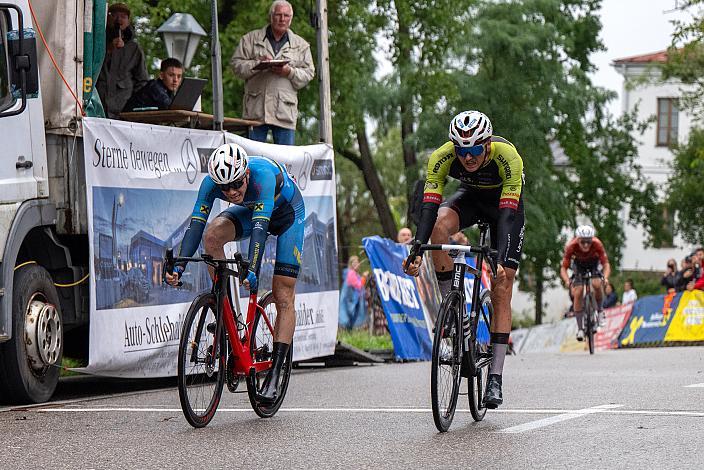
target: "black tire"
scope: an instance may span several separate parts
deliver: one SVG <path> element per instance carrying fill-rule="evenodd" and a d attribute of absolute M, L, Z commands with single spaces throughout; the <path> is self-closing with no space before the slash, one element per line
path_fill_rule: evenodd
<path fill-rule="evenodd" d="M 247 386 L 249 399 L 253 409 L 258 416 L 264 418 L 272 417 L 277 412 L 284 400 L 289 384 L 292 366 L 293 344 L 291 344 L 280 374 L 277 398 L 273 404 L 261 404 L 257 398 L 257 393 L 268 371 L 263 371 L 257 374 L 247 375 Z M 271 360 L 271 355 L 273 350 L 274 334 L 261 313 L 257 310 L 251 331 L 250 353 L 254 362 Z M 275 325 L 277 313 L 272 292 L 268 291 L 260 298 L 259 304 L 265 312 L 271 326 Z"/>
<path fill-rule="evenodd" d="M 585 297 L 586 302 L 584 314 L 586 319 L 585 332 L 588 344 L 589 352 L 590 354 L 594 354 L 594 339 L 595 335 L 594 328 L 595 330 L 594 319 L 594 305 L 591 294 Z"/>
<path fill-rule="evenodd" d="M 460 320 L 460 315 L 463 311 L 464 300 L 459 292 L 451 291 L 445 298 L 441 306 L 436 322 L 432 354 L 431 383 L 431 393 L 433 416 L 436 427 L 441 432 L 446 432 L 452 423 L 457 403 L 461 378 L 460 373 L 462 354 L 462 326 Z"/>
<path fill-rule="evenodd" d="M 472 416 L 475 421 L 481 421 L 485 416 L 487 409 L 482 403 L 488 381 L 489 369 L 490 364 L 488 360 L 489 344 L 481 344 L 477 339 L 477 331 L 481 316 L 477 315 L 472 322 L 471 327 L 470 358 L 474 361 L 476 369 L 476 375 L 469 377 L 468 384 L 468 395 L 470 411 Z M 480 297 L 480 304 L 488 313 L 485 320 L 490 320 L 494 314 L 489 291 L 485 290 Z"/>
<path fill-rule="evenodd" d="M 36 264 L 28 264 L 16 270 L 14 276 L 12 298 L 12 338 L 0 345 L 0 395 L 4 402 L 16 404 L 41 403 L 50 399 L 54 392 L 58 383 L 63 352 L 63 325 L 60 304 L 52 278 L 46 269 Z M 30 335 L 31 325 L 37 325 Z"/>
<path fill-rule="evenodd" d="M 220 338 L 218 348 L 214 343 L 214 333 L 208 332 L 207 325 L 216 320 L 216 298 L 211 292 L 200 295 L 193 301 L 185 318 L 179 346 L 178 367 L 178 386 L 180 402 L 185 418 L 193 427 L 200 428 L 205 426 L 212 420 L 218 407 L 223 388 L 225 375 L 225 352 L 227 351 L 224 330 Z M 194 351 L 193 345 L 199 345 Z"/>

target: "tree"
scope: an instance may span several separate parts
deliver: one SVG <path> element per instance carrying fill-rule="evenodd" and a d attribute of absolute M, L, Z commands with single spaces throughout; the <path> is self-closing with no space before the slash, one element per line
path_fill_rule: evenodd
<path fill-rule="evenodd" d="M 680 104 L 681 108 L 689 110 L 697 120 L 701 120 L 704 115 L 704 8 L 704 0 L 684 0 L 678 8 L 689 12 L 693 15 L 690 21 L 676 21 L 671 45 L 668 49 L 668 59 L 662 70 L 662 79 L 666 81 L 672 78 L 676 78 L 690 87 L 681 91 Z"/>
<path fill-rule="evenodd" d="M 673 165 L 673 172 L 669 180 L 669 195 L 668 202 L 671 209 L 675 210 L 678 216 L 675 220 L 675 228 L 684 238 L 689 243 L 701 245 L 704 238 L 704 186 L 704 129 L 692 129 L 687 144 L 676 150 Z"/>

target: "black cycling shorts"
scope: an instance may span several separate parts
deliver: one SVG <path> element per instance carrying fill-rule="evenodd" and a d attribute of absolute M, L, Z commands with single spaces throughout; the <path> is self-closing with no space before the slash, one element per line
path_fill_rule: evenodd
<path fill-rule="evenodd" d="M 592 277 L 596 275 L 600 276 L 604 275 L 599 268 L 599 261 L 595 260 L 594 262 L 578 263 L 574 262 L 572 266 L 573 273 L 571 279 L 571 286 L 580 286 L 585 284 L 584 276 L 587 272 L 591 273 Z"/>
<path fill-rule="evenodd" d="M 441 206 L 450 208 L 458 214 L 460 230 L 470 227 L 480 222 L 490 223 L 490 233 L 491 247 L 497 249 L 498 241 L 499 201 L 500 191 L 480 190 L 461 186 L 456 193 L 447 199 Z M 525 220 L 523 198 L 521 194 L 517 211 L 512 225 L 506 233 L 508 240 L 508 252 L 503 267 L 518 269 L 522 251 L 525 228 Z"/>

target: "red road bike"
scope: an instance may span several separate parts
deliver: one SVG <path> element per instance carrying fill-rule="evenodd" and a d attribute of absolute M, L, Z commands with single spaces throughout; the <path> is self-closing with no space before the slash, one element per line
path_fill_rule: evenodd
<path fill-rule="evenodd" d="M 179 347 L 178 366 L 178 387 L 181 406 L 187 421 L 196 428 L 205 427 L 214 418 L 225 383 L 230 392 L 236 392 L 241 379 L 245 378 L 250 404 L 259 417 L 271 417 L 278 411 L 284 399 L 288 387 L 291 370 L 293 348 L 291 347 L 282 368 L 276 401 L 270 404 L 261 402 L 258 391 L 267 372 L 271 368 L 274 336 L 274 325 L 277 314 L 271 291 L 267 292 L 257 300 L 257 291 L 251 292 L 244 321 L 240 307 L 238 288 L 231 281 L 233 277 L 243 281 L 247 274 L 249 263 L 237 252 L 232 259 L 216 259 L 204 254 L 200 257 L 174 257 L 171 250 L 167 250 L 164 262 L 164 272 L 172 272 L 174 263 L 182 261 L 206 263 L 214 269 L 214 279 L 211 291 L 202 293 L 194 299 L 184 319 Z"/>

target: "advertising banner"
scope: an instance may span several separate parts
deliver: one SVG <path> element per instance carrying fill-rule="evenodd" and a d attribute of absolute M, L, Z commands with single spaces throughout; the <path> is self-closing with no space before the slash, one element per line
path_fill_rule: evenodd
<path fill-rule="evenodd" d="M 691 291 L 686 291 L 682 293 L 673 318 L 665 336 L 665 342 L 698 341 L 704 341 L 704 293 L 700 290 L 695 290 Z"/>
<path fill-rule="evenodd" d="M 402 264 L 406 259 L 408 252 L 406 246 L 399 245 L 390 240 L 375 236 L 363 238 L 363 245 L 369 259 L 375 278 L 384 311 L 386 315 L 396 358 L 403 360 L 430 360 L 432 350 L 432 342 L 429 324 L 426 320 L 423 305 L 423 296 L 429 295 L 424 289 L 420 289 L 415 279 L 405 274 L 402 269 Z"/>
<path fill-rule="evenodd" d="M 187 228 L 200 183 L 207 173 L 205 163 L 213 149 L 232 137 L 220 132 L 157 126 L 101 119 L 85 118 L 83 122 L 90 249 L 90 325 L 89 364 L 84 371 L 101 375 L 129 377 L 154 377 L 175 375 L 181 323 L 191 301 L 200 292 L 210 289 L 211 283 L 206 267 L 201 263 L 190 263 L 182 278 L 184 285 L 177 289 L 163 284 L 161 278 L 165 249 L 173 248 L 176 253 Z M 334 179 L 331 173 L 324 190 L 311 184 L 311 192 L 303 191 L 306 205 L 306 221 L 303 266 L 296 293 L 297 331 L 294 340 L 294 360 L 329 354 L 334 348 L 337 323 L 337 295 L 334 196 Z M 304 147 L 311 156 L 311 161 L 326 160 L 321 166 L 333 173 L 332 152 L 327 145 Z M 267 242 L 267 253 L 262 264 L 260 293 L 270 287 L 274 253 Z M 278 149 L 263 148 L 258 152 L 277 159 L 284 156 Z M 216 202 L 211 213 L 219 213 L 225 206 Z M 286 155 L 294 155 L 301 147 L 291 147 Z M 292 169 L 299 170 L 298 165 L 291 164 Z"/>
<path fill-rule="evenodd" d="M 604 309 L 606 323 L 604 327 L 600 327 L 595 339 L 595 350 L 601 350 L 614 349 L 618 347 L 618 338 L 629 319 L 633 308 L 633 303 Z"/>
<path fill-rule="evenodd" d="M 674 298 L 662 295 L 654 296 L 649 296 L 638 299 L 633 305 L 631 314 L 619 337 L 619 347 L 625 347 L 642 345 L 647 344 L 662 343 L 673 316 L 671 312 L 675 310 L 682 294 L 677 294 Z"/>

